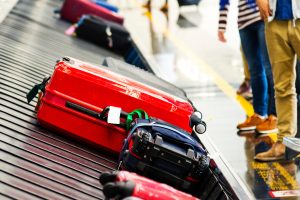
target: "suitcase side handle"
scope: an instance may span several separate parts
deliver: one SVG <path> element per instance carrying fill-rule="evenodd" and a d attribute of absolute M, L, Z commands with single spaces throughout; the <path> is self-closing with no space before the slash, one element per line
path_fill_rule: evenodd
<path fill-rule="evenodd" d="M 107 117 L 107 113 L 109 112 L 109 106 L 105 107 L 101 113 L 97 112 L 82 106 L 71 102 L 67 101 L 65 105 L 65 106 L 69 108 L 77 111 L 82 113 L 100 120 L 105 121 Z M 121 111 L 121 118 L 127 118 L 128 113 L 124 111 Z M 125 124 L 123 123 L 120 124 L 115 126 L 118 126 L 125 129 Z"/>
<path fill-rule="evenodd" d="M 47 84 L 51 77 L 52 76 L 46 75 L 48 76 L 45 76 L 42 82 L 42 83 L 34 85 L 34 87 L 28 92 L 26 96 L 28 104 L 29 103 L 30 103 L 39 92 L 40 91 L 42 91 L 44 94 L 46 85 Z"/>

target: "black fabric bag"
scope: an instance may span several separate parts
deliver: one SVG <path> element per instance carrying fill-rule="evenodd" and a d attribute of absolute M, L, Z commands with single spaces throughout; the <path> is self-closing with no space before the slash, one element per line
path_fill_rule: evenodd
<path fill-rule="evenodd" d="M 187 192 L 194 193 L 201 182 L 201 178 L 206 172 L 209 166 L 209 158 L 206 151 L 200 143 L 192 136 L 185 131 L 164 121 L 153 119 L 137 119 L 132 125 L 133 128 L 131 129 L 122 149 L 119 160 L 121 169 L 131 171 L 160 182 L 168 184 L 176 188 Z"/>
<path fill-rule="evenodd" d="M 94 16 L 90 15 L 83 15 L 77 24 L 77 27 L 75 31 L 77 37 L 87 40 L 102 47 L 104 47 L 122 56 L 125 56 L 132 46 L 132 40 L 129 32 L 124 27 L 119 24 Z"/>

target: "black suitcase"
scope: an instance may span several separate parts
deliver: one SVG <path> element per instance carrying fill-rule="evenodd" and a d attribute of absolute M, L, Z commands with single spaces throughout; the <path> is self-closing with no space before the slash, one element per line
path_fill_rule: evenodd
<path fill-rule="evenodd" d="M 129 32 L 124 27 L 119 24 L 106 20 L 96 16 L 90 15 L 83 15 L 78 22 L 75 32 L 78 37 L 91 42 L 100 46 L 108 49 L 122 56 L 126 55 L 132 46 L 131 42 L 132 40 Z"/>
<path fill-rule="evenodd" d="M 198 5 L 201 0 L 178 0 L 178 3 L 180 7 L 182 6 L 197 5 Z"/>
<path fill-rule="evenodd" d="M 119 165 L 122 170 L 126 170 L 134 172 L 160 182 L 168 184 L 180 190 L 194 194 L 201 183 L 201 177 L 207 172 L 209 165 L 209 158 L 206 151 L 201 144 L 197 141 L 188 133 L 177 127 L 160 120 L 152 119 L 136 119 L 121 151 L 119 161 Z"/>

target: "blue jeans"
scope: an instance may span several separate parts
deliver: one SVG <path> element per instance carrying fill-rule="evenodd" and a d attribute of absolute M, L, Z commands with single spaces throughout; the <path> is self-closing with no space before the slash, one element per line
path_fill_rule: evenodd
<path fill-rule="evenodd" d="M 250 76 L 251 76 L 250 80 L 252 89 L 253 97 L 253 105 L 255 113 L 264 116 L 272 114 L 276 116 L 274 85 L 273 77 L 265 40 L 265 30 L 263 21 L 259 21 L 252 24 L 240 30 L 239 33 L 240 35 L 242 48 L 249 66 Z"/>

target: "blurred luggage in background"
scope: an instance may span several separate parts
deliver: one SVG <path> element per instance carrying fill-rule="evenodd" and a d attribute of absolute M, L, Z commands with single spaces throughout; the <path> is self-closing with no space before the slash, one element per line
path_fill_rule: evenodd
<path fill-rule="evenodd" d="M 127 53 L 131 46 L 132 40 L 129 33 L 124 26 L 113 22 L 111 22 L 99 17 L 90 15 L 83 15 L 77 24 L 75 31 L 77 37 L 84 39 L 110 50 L 123 56 Z"/>
<path fill-rule="evenodd" d="M 83 14 L 95 15 L 102 18 L 119 24 L 123 24 L 124 20 L 124 18 L 120 15 L 94 3 L 86 0 L 65 0 L 63 5 L 60 11 L 60 14 L 61 18 L 72 23 L 76 23 L 81 17 Z"/>

